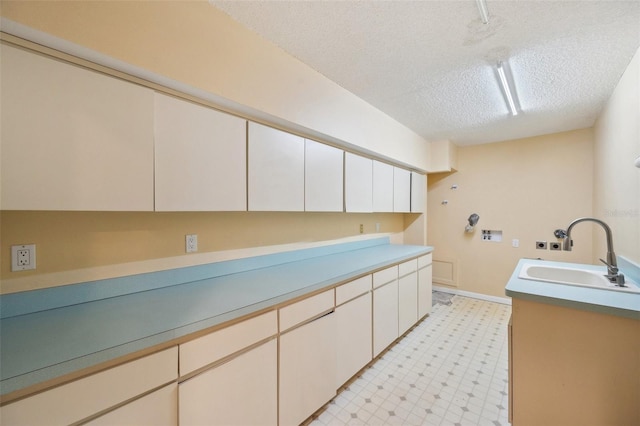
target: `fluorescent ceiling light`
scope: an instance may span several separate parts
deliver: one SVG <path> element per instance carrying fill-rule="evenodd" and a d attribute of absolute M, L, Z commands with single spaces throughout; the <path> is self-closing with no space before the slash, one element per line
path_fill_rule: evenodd
<path fill-rule="evenodd" d="M 486 4 L 486 0 L 476 0 L 481 17 L 481 19 L 484 24 L 488 24 L 489 20 L 489 14 L 488 9 Z"/>
<path fill-rule="evenodd" d="M 497 65 L 497 71 L 500 85 L 511 113 L 514 116 L 518 115 L 520 107 L 517 95 L 508 63 L 500 61 Z"/>

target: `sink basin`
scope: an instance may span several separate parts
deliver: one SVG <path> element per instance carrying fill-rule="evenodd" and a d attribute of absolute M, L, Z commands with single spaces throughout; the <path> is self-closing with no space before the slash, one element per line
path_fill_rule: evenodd
<path fill-rule="evenodd" d="M 578 286 L 597 288 L 622 292 L 640 293 L 640 288 L 633 283 L 628 282 L 625 287 L 620 287 L 612 283 L 606 278 L 602 272 L 593 270 L 544 265 L 524 264 L 522 267 L 518 277 L 522 279 L 555 283 Z"/>

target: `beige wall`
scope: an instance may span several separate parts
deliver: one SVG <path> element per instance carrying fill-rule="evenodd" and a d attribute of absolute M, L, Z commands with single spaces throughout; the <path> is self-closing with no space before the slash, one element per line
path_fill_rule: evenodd
<path fill-rule="evenodd" d="M 592 225 L 586 224 L 576 227 L 573 235 L 575 243 L 573 252 L 535 250 L 536 240 L 555 241 L 553 230 L 566 227 L 574 218 L 592 215 L 592 193 L 593 135 L 591 129 L 586 129 L 526 139 L 458 148 L 458 172 L 428 175 L 428 244 L 435 247 L 434 260 L 454 263 L 457 289 L 490 295 L 504 297 L 504 288 L 518 260 L 523 256 L 590 264 L 592 257 Z M 481 229 L 503 230 L 503 241 L 499 243 L 480 241 Z M 468 216 L 476 212 L 481 218 L 473 234 L 463 232 Z M 434 284 L 438 285 L 437 278 L 439 265 L 436 261 L 434 265 Z M 512 247 L 512 239 L 519 239 L 520 248 Z M 457 190 L 450 189 L 453 184 L 459 185 Z M 449 200 L 447 205 L 441 204 L 443 200 Z"/>
<path fill-rule="evenodd" d="M 595 125 L 595 156 L 594 215 L 608 223 L 614 235 L 614 246 L 617 255 L 622 255 L 640 264 L 640 169 L 634 167 L 633 162 L 640 154 L 640 49 L 625 72 Z M 605 246 L 604 234 L 600 232 L 594 235 L 594 243 L 596 248 Z"/>
<path fill-rule="evenodd" d="M 205 0 L 191 1 L 3 1 L 0 13 L 9 20 L 93 50 L 110 57 L 230 100 L 258 112 L 321 134 L 395 161 L 423 170 L 428 168 L 428 143 L 415 133 L 265 40 L 241 26 Z"/>
<path fill-rule="evenodd" d="M 185 255 L 185 234 L 198 234 L 199 253 L 300 242 L 310 242 L 359 235 L 359 225 L 363 224 L 365 234 L 375 233 L 375 224 L 380 222 L 380 232 L 402 232 L 404 225 L 403 214 L 294 213 L 243 212 L 223 213 L 189 213 L 59 212 L 2 211 L 0 217 L 2 259 L 10 259 L 10 246 L 16 244 L 36 243 L 37 257 L 37 271 L 10 272 L 10 262 L 3 261 L 1 267 L 1 279 L 21 278 L 72 270 Z"/>

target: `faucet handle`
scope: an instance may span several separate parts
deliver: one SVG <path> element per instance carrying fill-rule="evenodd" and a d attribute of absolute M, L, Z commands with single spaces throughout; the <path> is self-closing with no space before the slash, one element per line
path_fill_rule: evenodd
<path fill-rule="evenodd" d="M 557 238 L 563 238 L 567 237 L 567 233 L 566 230 L 560 229 L 556 229 L 554 232 L 554 236 Z"/>
<path fill-rule="evenodd" d="M 612 265 L 603 259 L 601 257 L 599 260 L 608 267 L 611 268 L 615 269 L 617 272 L 617 266 Z"/>

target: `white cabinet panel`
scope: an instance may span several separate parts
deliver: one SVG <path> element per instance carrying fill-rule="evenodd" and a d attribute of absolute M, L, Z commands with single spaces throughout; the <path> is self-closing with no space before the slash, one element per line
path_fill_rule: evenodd
<path fill-rule="evenodd" d="M 277 341 L 274 339 L 234 358 L 218 367 L 206 371 L 184 382 L 179 385 L 179 424 L 183 426 L 220 425 L 277 425 Z"/>
<path fill-rule="evenodd" d="M 347 152 L 345 155 L 345 210 L 348 212 L 373 212 L 373 160 L 369 159 Z"/>
<path fill-rule="evenodd" d="M 245 348 L 276 335 L 278 330 L 277 311 L 271 311 L 256 317 L 234 324 L 180 345 L 179 350 L 179 373 L 183 376 L 208 365 Z"/>
<path fill-rule="evenodd" d="M 394 265 L 394 266 L 378 271 L 373 274 L 373 287 L 376 288 L 382 285 L 387 283 L 398 279 L 399 273 L 399 265 Z"/>
<path fill-rule="evenodd" d="M 294 326 L 326 312 L 330 311 L 334 306 L 335 295 L 334 290 L 328 290 L 279 309 L 279 328 L 281 332 L 285 331 Z"/>
<path fill-rule="evenodd" d="M 124 81 L 8 46 L 2 45 L 1 50 L 1 153 L 1 208 L 7 210 L 55 210 L 152 211 L 154 202 L 153 159 L 153 91 Z"/>
<path fill-rule="evenodd" d="M 398 328 L 398 334 L 402 335 L 418 321 L 418 291 L 417 272 L 413 272 L 400 278 L 399 277 L 398 286 Z"/>
<path fill-rule="evenodd" d="M 397 279 L 389 283 L 373 290 L 373 357 L 377 356 L 398 337 L 398 282 Z"/>
<path fill-rule="evenodd" d="M 33 425 L 70 424 L 84 419 L 174 380 L 177 378 L 178 353 L 177 346 L 165 350 L 86 377 L 4 406 L 0 410 L 0 414 L 3 424 L 35 426 Z"/>
<path fill-rule="evenodd" d="M 426 213 L 427 182 L 427 176 L 425 175 L 414 172 L 411 172 L 411 212 L 420 213 Z"/>
<path fill-rule="evenodd" d="M 418 270 L 418 315 L 420 319 L 431 312 L 432 304 L 432 266 L 428 265 Z"/>
<path fill-rule="evenodd" d="M 344 151 L 333 147 L 309 140 L 305 140 L 305 211 L 329 211 L 340 212 L 344 211 L 344 199 L 343 195 L 344 187 L 343 179 L 344 169 Z"/>
<path fill-rule="evenodd" d="M 370 291 L 336 308 L 336 322 L 337 376 L 336 389 L 341 386 L 352 377 L 372 359 L 372 295 Z"/>
<path fill-rule="evenodd" d="M 393 183 L 393 212 L 410 212 L 411 192 L 411 172 L 394 166 L 393 176 L 394 174 Z"/>
<path fill-rule="evenodd" d="M 178 426 L 178 386 L 175 382 L 138 399 L 85 424 L 93 426 L 174 426 Z"/>
<path fill-rule="evenodd" d="M 294 135 L 255 123 L 249 121 L 248 134 L 248 210 L 253 211 L 304 211 L 304 139 Z"/>
<path fill-rule="evenodd" d="M 373 160 L 373 212 L 394 212 L 394 166 Z"/>
<path fill-rule="evenodd" d="M 402 277 L 418 270 L 418 259 L 413 259 L 402 263 L 398 265 L 398 273 L 399 277 Z"/>
<path fill-rule="evenodd" d="M 155 93 L 155 207 L 157 211 L 246 211 L 246 121 L 242 119 L 182 100 Z"/>
<path fill-rule="evenodd" d="M 280 336 L 279 383 L 279 425 L 284 426 L 297 426 L 336 395 L 336 363 L 335 330 L 335 313 L 331 313 L 288 332 Z"/>
<path fill-rule="evenodd" d="M 336 306 L 340 305 L 372 290 L 372 275 L 367 275 L 365 276 L 344 284 L 336 288 L 336 295 L 335 299 Z"/>

